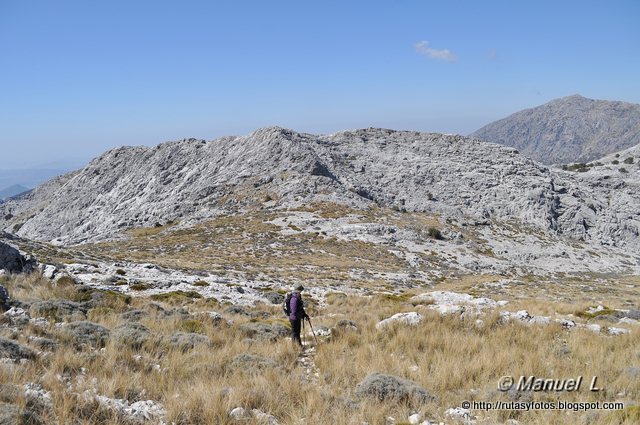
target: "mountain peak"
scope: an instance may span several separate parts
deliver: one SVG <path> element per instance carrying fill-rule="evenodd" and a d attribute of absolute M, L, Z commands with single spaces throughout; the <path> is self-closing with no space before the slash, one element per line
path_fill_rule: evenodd
<path fill-rule="evenodd" d="M 513 147 L 529 157 L 546 164 L 563 164 L 575 162 L 589 162 L 600 158 L 608 154 L 625 149 L 640 143 L 640 105 L 622 102 L 589 99 L 577 94 L 553 100 L 545 104 L 521 111 L 489 124 L 474 132 L 472 136 L 491 142 Z"/>

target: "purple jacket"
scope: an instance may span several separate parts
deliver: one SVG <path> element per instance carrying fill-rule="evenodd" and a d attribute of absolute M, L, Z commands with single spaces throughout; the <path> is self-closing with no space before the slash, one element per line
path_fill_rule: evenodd
<path fill-rule="evenodd" d="M 291 314 L 290 312 L 289 319 L 292 320 L 301 320 L 308 316 L 307 315 L 304 309 L 304 304 L 300 292 L 293 292 L 291 297 L 290 304 L 289 303 Z"/>

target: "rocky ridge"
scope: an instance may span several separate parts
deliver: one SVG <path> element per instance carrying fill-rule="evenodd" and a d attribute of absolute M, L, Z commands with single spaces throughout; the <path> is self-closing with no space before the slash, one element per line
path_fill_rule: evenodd
<path fill-rule="evenodd" d="M 123 147 L 109 151 L 81 170 L 58 178 L 18 199 L 0 204 L 0 226 L 24 237 L 61 244 L 73 244 L 111 239 L 126 228 L 161 226 L 172 222 L 184 227 L 207 218 L 259 208 L 290 208 L 318 201 L 328 201 L 360 209 L 381 205 L 404 211 L 433 213 L 486 224 L 511 221 L 536 228 L 540 231 L 609 246 L 637 247 L 640 203 L 637 172 L 609 176 L 564 172 L 543 166 L 518 153 L 515 149 L 458 136 L 377 129 L 347 131 L 325 136 L 302 134 L 276 127 L 262 128 L 245 137 L 228 137 L 209 142 L 192 139 L 162 144 L 155 147 Z"/>

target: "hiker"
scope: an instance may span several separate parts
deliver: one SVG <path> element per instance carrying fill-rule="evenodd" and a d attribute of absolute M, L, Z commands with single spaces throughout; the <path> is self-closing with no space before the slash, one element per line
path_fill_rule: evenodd
<path fill-rule="evenodd" d="M 302 343 L 300 334 L 302 321 L 308 316 L 304 309 L 304 303 L 302 299 L 301 292 L 305 289 L 301 284 L 295 288 L 295 290 L 286 297 L 284 305 L 284 311 L 289 316 L 292 332 L 292 342 L 298 344 L 298 346 L 302 347 Z"/>

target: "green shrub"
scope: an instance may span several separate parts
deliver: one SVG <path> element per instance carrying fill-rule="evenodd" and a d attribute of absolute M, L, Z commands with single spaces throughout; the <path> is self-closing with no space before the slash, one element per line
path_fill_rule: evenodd
<path fill-rule="evenodd" d="M 126 275 L 126 271 L 122 269 L 117 269 L 115 272 L 115 274 L 122 276 Z"/>
<path fill-rule="evenodd" d="M 187 299 L 195 299 L 202 298 L 202 295 L 195 291 L 185 291 L 180 290 L 159 294 L 151 295 L 150 299 L 157 301 L 183 301 Z"/>
<path fill-rule="evenodd" d="M 71 277 L 72 276 L 64 275 L 56 281 L 56 285 L 61 286 L 72 286 L 76 284 L 76 280 Z"/>
<path fill-rule="evenodd" d="M 150 289 L 152 286 L 148 284 L 141 282 L 140 282 L 130 285 L 130 289 L 132 290 L 139 291 Z"/>
<path fill-rule="evenodd" d="M 434 239 L 440 240 L 444 239 L 440 230 L 434 227 L 429 227 L 427 230 L 427 232 L 428 236 Z"/>
<path fill-rule="evenodd" d="M 198 287 L 206 287 L 210 286 L 208 282 L 201 280 L 199 280 L 195 282 L 191 285 Z"/>
<path fill-rule="evenodd" d="M 613 159 L 612 164 L 616 165 L 620 163 L 619 162 L 618 160 L 614 160 Z"/>
<path fill-rule="evenodd" d="M 634 162 L 634 158 L 632 157 L 627 157 L 623 162 L 626 164 L 633 164 Z"/>

